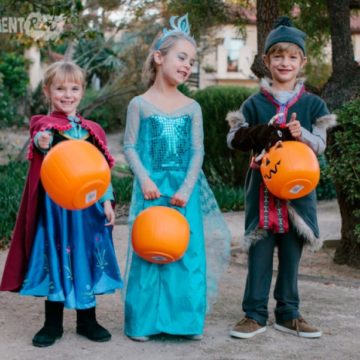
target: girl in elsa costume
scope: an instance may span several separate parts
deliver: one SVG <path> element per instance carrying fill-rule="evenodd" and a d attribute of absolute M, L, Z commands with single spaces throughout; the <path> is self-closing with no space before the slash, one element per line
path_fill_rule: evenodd
<path fill-rule="evenodd" d="M 101 126 L 94 122 L 83 118 L 76 112 L 83 94 L 85 85 L 85 73 L 73 62 L 60 61 L 48 66 L 44 76 L 44 91 L 50 103 L 51 111 L 48 115 L 36 115 L 31 118 L 30 127 L 31 142 L 28 154 L 30 165 L 13 236 L 0 287 L 1 291 L 19 291 L 21 295 L 46 296 L 45 305 L 45 324 L 33 338 L 33 345 L 39 347 L 48 347 L 63 335 L 63 308 L 76 309 L 77 315 L 77 333 L 93 341 L 103 342 L 110 340 L 111 334 L 96 321 L 96 294 L 108 294 L 123 286 L 112 240 L 112 229 L 115 219 L 115 215 L 111 205 L 113 194 L 111 184 L 103 197 L 95 204 L 82 210 L 66 210 L 55 203 L 43 189 L 40 179 L 40 170 L 45 154 L 60 142 L 70 139 L 80 139 L 90 142 L 100 150 L 111 167 L 114 161 L 107 148 L 105 134 Z"/>
<path fill-rule="evenodd" d="M 129 245 L 126 275 L 125 320 L 125 334 L 134 341 L 148 341 L 152 335 L 163 333 L 181 336 L 196 340 L 202 339 L 206 312 L 211 302 L 210 298 L 216 295 L 218 278 L 228 262 L 230 235 L 212 192 L 201 169 L 204 155 L 202 115 L 200 105 L 195 101 L 185 96 L 177 89 L 178 85 L 185 82 L 190 76 L 196 53 L 196 43 L 190 35 L 187 15 L 179 18 L 175 17 L 170 18 L 171 29 L 164 29 L 163 34 L 155 40 L 144 66 L 144 74 L 147 78 L 149 89 L 143 94 L 132 99 L 128 107 L 124 144 L 124 151 L 128 162 L 135 176 L 129 219 L 130 230 L 136 217 L 144 208 L 159 205 L 173 206 L 183 213 L 190 226 L 190 239 L 188 248 L 184 256 L 178 261 L 168 264 L 156 264 L 148 262 L 137 256 Z"/>

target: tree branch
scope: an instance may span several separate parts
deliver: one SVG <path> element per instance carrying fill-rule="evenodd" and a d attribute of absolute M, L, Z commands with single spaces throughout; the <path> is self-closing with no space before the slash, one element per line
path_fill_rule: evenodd
<path fill-rule="evenodd" d="M 258 45 L 257 47 L 258 53 L 255 57 L 254 61 L 251 67 L 251 69 L 256 76 L 260 78 L 270 75 L 262 60 L 262 55 L 264 51 L 264 48 L 266 37 L 271 30 L 274 22 L 279 14 L 278 0 L 270 0 L 272 1 L 264 0 L 257 0 L 257 41 Z"/>
<path fill-rule="evenodd" d="M 336 1 L 330 0 L 326 0 L 330 20 L 332 55 L 332 59 L 333 73 L 344 73 L 352 71 L 357 65 L 354 59 L 354 53 L 351 39 L 350 22 L 350 5 L 349 7 L 350 0 Z"/>

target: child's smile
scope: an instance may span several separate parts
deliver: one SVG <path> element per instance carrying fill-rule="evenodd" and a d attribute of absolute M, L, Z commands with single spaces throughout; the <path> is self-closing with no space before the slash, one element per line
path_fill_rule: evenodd
<path fill-rule="evenodd" d="M 54 81 L 49 88 L 45 88 L 45 92 L 49 99 L 51 104 L 52 111 L 59 111 L 64 113 L 67 115 L 75 115 L 78 106 L 81 100 L 83 94 L 83 90 L 81 85 L 74 82 L 68 81 L 62 82 Z"/>
<path fill-rule="evenodd" d="M 189 41 L 181 39 L 176 42 L 175 44 L 165 56 L 162 56 L 160 61 L 162 66 L 161 70 L 163 75 L 168 81 L 177 85 L 186 81 L 190 75 L 192 66 L 194 64 L 195 60 L 196 49 Z"/>
<path fill-rule="evenodd" d="M 190 72 L 188 71 L 183 71 L 179 70 L 178 72 L 181 76 L 182 74 L 183 80 L 184 82 L 188 77 L 190 74 Z"/>
<path fill-rule="evenodd" d="M 280 88 L 284 90 L 292 90 L 295 83 L 298 75 L 300 71 L 306 62 L 306 59 L 301 56 L 300 51 L 295 51 L 291 49 L 289 50 L 270 54 L 269 58 L 265 58 L 265 63 L 270 71 L 274 82 L 274 86 L 280 90 Z"/>

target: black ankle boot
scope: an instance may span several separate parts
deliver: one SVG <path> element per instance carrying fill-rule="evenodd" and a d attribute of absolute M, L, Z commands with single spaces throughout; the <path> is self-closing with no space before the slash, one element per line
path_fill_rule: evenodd
<path fill-rule="evenodd" d="M 32 340 L 33 345 L 37 347 L 47 347 L 53 345 L 57 339 L 61 338 L 63 331 L 63 314 L 64 304 L 60 302 L 54 302 L 45 300 L 45 322 L 43 327 L 35 335 Z"/>
<path fill-rule="evenodd" d="M 93 341 L 102 342 L 109 341 L 111 338 L 111 334 L 105 328 L 98 324 L 97 319 L 96 321 L 95 307 L 83 310 L 77 310 L 77 333 L 88 338 L 88 339 Z"/>

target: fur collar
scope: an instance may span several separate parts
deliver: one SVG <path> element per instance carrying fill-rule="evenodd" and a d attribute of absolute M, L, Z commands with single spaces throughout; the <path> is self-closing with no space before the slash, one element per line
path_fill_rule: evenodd
<path fill-rule="evenodd" d="M 238 126 L 240 126 L 246 123 L 246 120 L 241 110 L 242 109 L 235 111 L 231 111 L 227 113 L 226 118 L 225 120 L 227 121 L 231 129 L 232 128 Z"/>
<path fill-rule="evenodd" d="M 271 79 L 267 78 L 262 78 L 260 84 L 260 88 L 265 90 L 269 93 L 275 98 L 278 99 L 278 94 L 283 91 L 274 90 L 272 86 L 273 85 L 273 81 Z M 294 96 L 298 94 L 301 90 L 304 84 L 305 80 L 304 78 L 298 78 L 296 82 L 294 89 L 290 91 Z"/>

